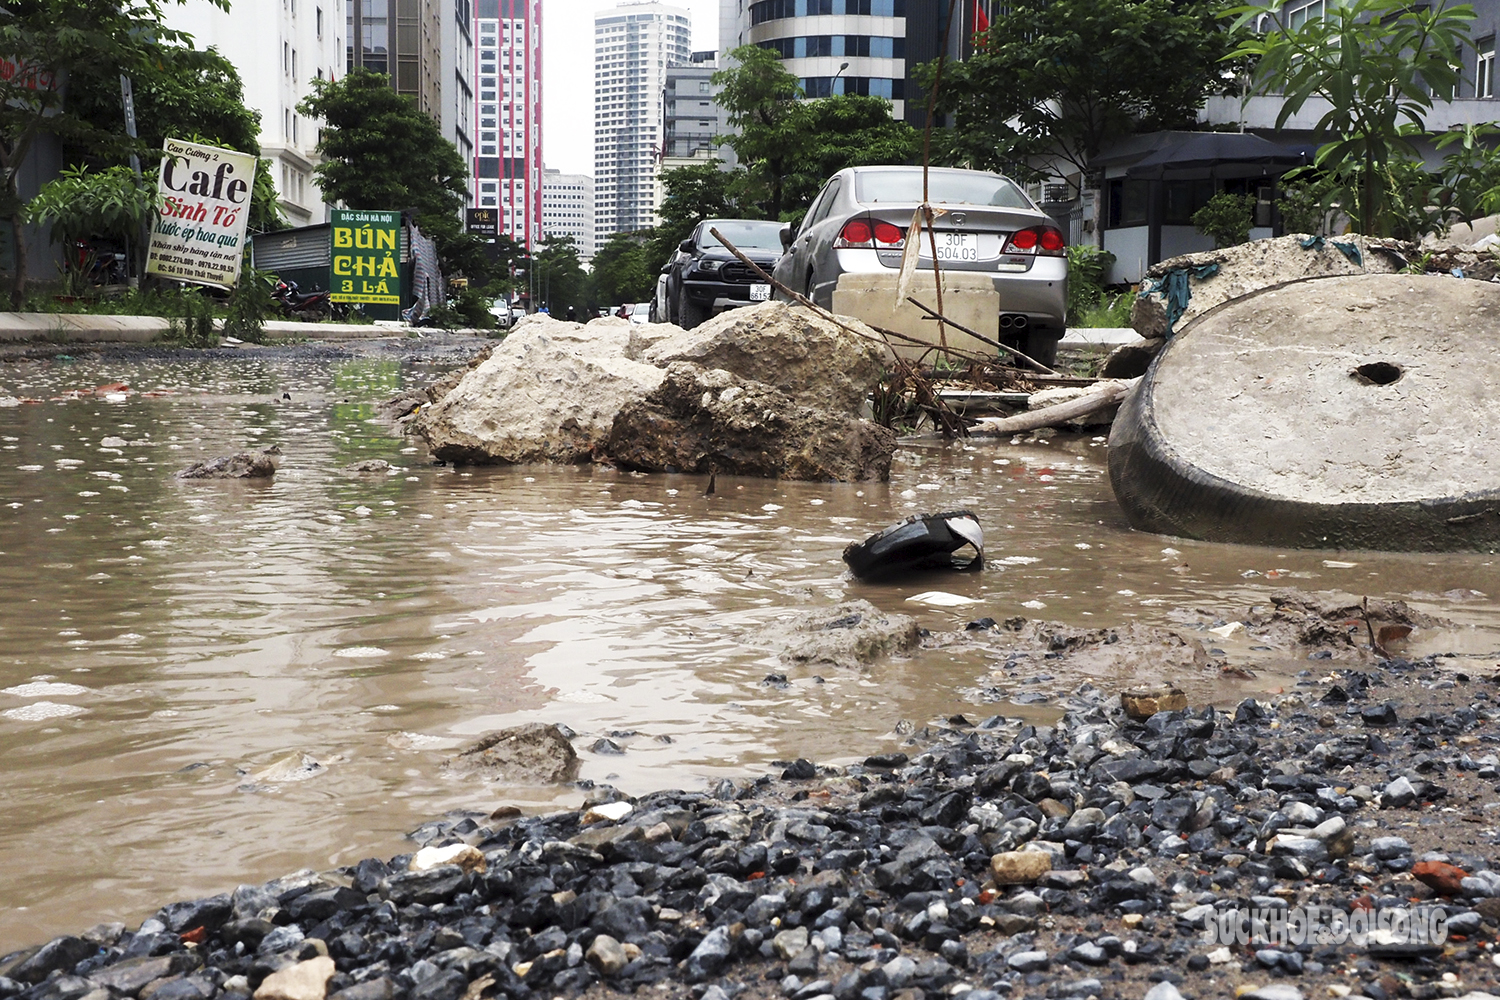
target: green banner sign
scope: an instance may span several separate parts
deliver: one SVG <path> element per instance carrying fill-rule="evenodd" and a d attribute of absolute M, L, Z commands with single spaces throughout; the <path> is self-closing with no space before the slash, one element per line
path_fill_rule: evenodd
<path fill-rule="evenodd" d="M 341 303 L 401 304 L 400 253 L 400 213 L 388 211 L 332 210 L 331 215 L 331 266 L 332 270 L 331 301 Z"/>

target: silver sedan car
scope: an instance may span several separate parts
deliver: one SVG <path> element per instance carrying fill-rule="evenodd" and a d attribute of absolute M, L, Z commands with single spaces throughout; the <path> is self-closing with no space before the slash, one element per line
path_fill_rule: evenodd
<path fill-rule="evenodd" d="M 948 210 L 934 222 L 938 259 L 943 270 L 989 273 L 1000 296 L 999 339 L 1050 366 L 1065 328 L 1067 264 L 1065 235 L 1012 180 L 997 174 L 973 170 L 932 168 L 929 175 L 930 202 Z M 799 230 L 783 229 L 782 237 L 787 249 L 775 267 L 776 280 L 830 309 L 834 291 L 845 274 L 894 273 L 901 267 L 908 226 L 922 200 L 923 180 L 921 167 L 899 166 L 848 167 L 833 176 L 814 200 Z M 931 271 L 934 258 L 925 234 L 920 249 L 920 269 Z"/>

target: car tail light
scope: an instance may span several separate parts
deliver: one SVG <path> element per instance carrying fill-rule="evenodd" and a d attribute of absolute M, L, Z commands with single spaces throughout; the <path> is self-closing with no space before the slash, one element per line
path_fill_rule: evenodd
<path fill-rule="evenodd" d="M 874 239 L 882 248 L 897 249 L 904 247 L 905 233 L 897 226 L 891 223 L 883 221 L 877 221 L 874 225 Z"/>
<path fill-rule="evenodd" d="M 834 243 L 834 248 L 873 248 L 874 231 L 869 220 L 862 218 L 856 218 L 848 221 L 843 228 Z"/>
<path fill-rule="evenodd" d="M 1052 226 L 1038 226 L 1014 232 L 1007 243 L 1003 253 L 1017 253 L 1036 254 L 1046 256 L 1066 256 L 1066 241 L 1060 230 Z"/>

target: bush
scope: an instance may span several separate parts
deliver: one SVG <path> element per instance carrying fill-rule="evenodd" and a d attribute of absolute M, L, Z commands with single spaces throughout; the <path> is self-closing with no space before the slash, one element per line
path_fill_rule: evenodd
<path fill-rule="evenodd" d="M 256 270 L 247 263 L 243 266 L 240 279 L 228 299 L 223 329 L 223 334 L 253 343 L 260 343 L 263 339 L 263 323 L 279 312 L 279 307 L 272 295 L 270 282 L 275 277 L 267 272 Z"/>
<path fill-rule="evenodd" d="M 1068 247 L 1067 323 L 1071 326 L 1081 325 L 1084 314 L 1100 302 L 1103 292 L 1105 278 L 1116 259 L 1112 253 L 1093 246 L 1078 245 Z"/>
<path fill-rule="evenodd" d="M 1326 179 L 1311 179 L 1286 184 L 1276 204 L 1281 216 L 1283 230 L 1289 234 L 1329 235 L 1326 230 L 1331 186 Z"/>
<path fill-rule="evenodd" d="M 1217 248 L 1241 244 L 1247 241 L 1252 226 L 1256 198 L 1252 195 L 1239 195 L 1222 192 L 1211 197 L 1206 205 L 1193 215 L 1191 221 L 1200 232 L 1214 239 Z"/>
<path fill-rule="evenodd" d="M 205 290 L 186 285 L 176 295 L 165 298 L 163 312 L 169 321 L 170 331 L 167 339 L 173 343 L 192 348 L 206 348 L 219 346 L 219 335 L 214 328 L 214 304 L 210 294 Z"/>

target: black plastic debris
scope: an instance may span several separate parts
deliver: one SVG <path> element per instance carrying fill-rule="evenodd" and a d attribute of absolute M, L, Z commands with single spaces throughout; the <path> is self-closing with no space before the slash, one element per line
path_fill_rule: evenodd
<path fill-rule="evenodd" d="M 864 541 L 848 545 L 843 554 L 843 559 L 855 577 L 865 580 L 886 579 L 911 573 L 939 570 L 969 571 L 983 568 L 983 531 L 975 514 L 966 509 L 939 513 L 914 515 L 871 536 Z M 973 555 L 960 555 L 965 550 Z"/>

